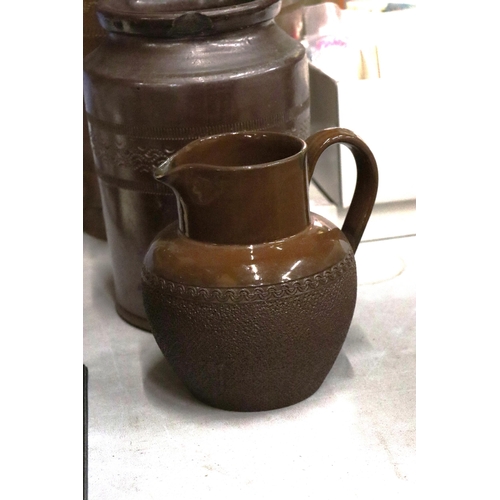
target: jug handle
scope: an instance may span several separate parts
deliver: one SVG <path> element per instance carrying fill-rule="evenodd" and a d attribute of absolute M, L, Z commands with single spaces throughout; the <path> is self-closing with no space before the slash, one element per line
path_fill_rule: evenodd
<path fill-rule="evenodd" d="M 311 135 L 306 141 L 308 150 L 307 155 L 308 178 L 310 182 L 318 159 L 325 149 L 333 144 L 343 144 L 349 148 L 355 159 L 357 170 L 357 176 L 355 189 L 352 200 L 342 227 L 342 231 L 346 236 L 355 252 L 358 246 L 372 211 L 375 202 L 378 186 L 378 171 L 376 161 L 371 151 L 365 143 L 350 130 L 338 127 L 321 130 Z"/>

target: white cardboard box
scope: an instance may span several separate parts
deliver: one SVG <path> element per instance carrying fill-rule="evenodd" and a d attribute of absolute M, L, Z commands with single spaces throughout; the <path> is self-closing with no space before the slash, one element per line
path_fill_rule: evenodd
<path fill-rule="evenodd" d="M 424 160 L 426 145 L 438 139 L 428 134 L 433 124 L 426 124 L 425 130 L 419 118 L 422 101 L 425 97 L 418 82 L 427 75 L 419 65 L 422 38 L 419 8 L 412 8 L 389 12 L 370 12 L 350 10 L 338 11 L 322 4 L 308 8 L 305 18 L 310 31 L 307 46 L 314 49 L 310 53 L 311 119 L 312 131 L 334 126 L 350 129 L 364 140 L 373 152 L 379 167 L 379 189 L 376 204 L 403 202 L 416 199 L 416 172 Z M 332 146 L 322 155 L 315 171 L 314 180 L 323 193 L 340 208 L 349 207 L 356 179 L 356 170 L 351 153 L 346 147 Z M 325 24 L 318 30 L 313 22 Z M 314 35 L 325 42 L 318 45 Z"/>
<path fill-rule="evenodd" d="M 377 161 L 379 172 L 379 187 L 376 204 L 416 200 L 416 174 L 419 164 L 423 160 L 425 144 L 420 139 L 422 134 L 418 118 L 419 99 L 415 95 L 416 88 L 411 88 L 410 82 L 402 79 L 372 79 L 337 82 L 317 68 L 310 64 L 311 110 L 311 132 L 328 127 L 338 126 L 352 130 L 370 147 Z M 323 154 L 317 164 L 313 178 L 316 184 L 327 197 L 341 209 L 349 206 L 356 180 L 356 167 L 351 153 L 345 146 L 331 146 Z"/>

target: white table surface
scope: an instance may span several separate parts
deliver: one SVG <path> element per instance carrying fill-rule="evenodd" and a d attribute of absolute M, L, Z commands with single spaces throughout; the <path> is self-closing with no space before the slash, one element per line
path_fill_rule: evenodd
<path fill-rule="evenodd" d="M 223 498 L 265 499 L 278 498 L 316 499 L 351 498 L 413 498 L 415 489 L 415 362 L 415 272 L 414 257 L 416 238 L 412 236 L 361 243 L 356 254 L 358 266 L 358 299 L 351 327 L 341 353 L 320 389 L 307 400 L 285 409 L 253 413 L 229 412 L 208 407 L 194 399 L 176 377 L 150 334 L 125 323 L 114 311 L 113 283 L 108 244 L 84 234 L 84 363 L 88 367 L 89 443 L 89 500 L 168 499 L 179 500 Z"/>

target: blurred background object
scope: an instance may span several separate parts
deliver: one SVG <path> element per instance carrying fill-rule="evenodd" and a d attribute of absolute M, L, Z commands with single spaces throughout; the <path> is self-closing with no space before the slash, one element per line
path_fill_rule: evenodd
<path fill-rule="evenodd" d="M 280 13 L 276 18 L 276 23 L 292 37 L 298 40 L 302 40 L 304 36 L 304 23 L 303 18 L 304 12 L 304 8 L 308 6 L 327 4 L 337 5 L 339 8 L 346 9 L 346 0 L 282 0 Z"/>

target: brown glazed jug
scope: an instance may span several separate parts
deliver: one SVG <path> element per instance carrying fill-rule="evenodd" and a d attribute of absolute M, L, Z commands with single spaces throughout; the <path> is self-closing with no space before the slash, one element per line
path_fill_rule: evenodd
<path fill-rule="evenodd" d="M 88 234 L 97 238 L 104 240 L 106 239 L 104 220 L 103 218 L 101 197 L 96 173 L 94 163 L 84 105 L 83 108 L 83 221 L 83 231 Z M 96 12 L 96 8 L 97 0 L 83 0 L 83 59 L 94 50 L 95 50 L 106 37 L 106 32 L 98 23 Z"/>
<path fill-rule="evenodd" d="M 112 261 L 117 311 L 126 321 L 145 329 L 149 329 L 141 295 L 141 267 L 147 249 L 156 234 L 177 216 L 175 196 L 169 187 L 155 181 L 152 172 L 155 166 L 194 139 L 226 132 L 250 130 L 266 130 L 286 132 L 304 138 L 309 135 L 310 116 L 308 70 L 304 48 L 276 25 L 274 19 L 280 8 L 279 0 L 170 0 L 101 0 L 97 6 L 98 19 L 107 32 L 107 39 L 84 60 L 84 93 L 91 140 L 101 189 L 106 231 Z"/>
<path fill-rule="evenodd" d="M 142 276 L 145 308 L 157 343 L 177 374 L 196 398 L 210 405 L 228 410 L 245 411 L 270 410 L 294 404 L 310 396 L 319 388 L 339 354 L 351 322 L 356 301 L 357 281 L 354 255 L 374 205 L 378 184 L 377 166 L 372 153 L 363 141 L 346 129 L 334 128 L 317 132 L 305 141 L 288 134 L 259 132 L 226 134 L 200 139 L 184 147 L 156 170 L 155 176 L 174 190 L 178 199 L 179 219 L 159 233 L 146 254 Z M 352 202 L 341 230 L 325 219 L 309 211 L 308 187 L 317 159 L 327 146 L 338 143 L 346 145 L 353 153 L 357 167 L 357 182 Z"/>

